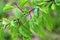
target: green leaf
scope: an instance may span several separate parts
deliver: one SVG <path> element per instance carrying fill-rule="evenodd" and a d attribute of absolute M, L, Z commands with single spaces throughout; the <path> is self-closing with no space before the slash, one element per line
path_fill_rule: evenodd
<path fill-rule="evenodd" d="M 5 18 L 3 18 L 2 24 L 7 25 L 5 24 L 9 24 L 10 20 L 9 20 Z"/>
<path fill-rule="evenodd" d="M 19 32 L 18 34 L 19 30 L 18 25 L 13 21 L 11 21 L 11 23 L 9 27 L 9 29 L 11 33 L 12 40 L 18 40 L 18 36 Z"/>
<path fill-rule="evenodd" d="M 0 29 L 0 40 L 4 40 L 4 28 L 2 26 Z"/>
<path fill-rule="evenodd" d="M 20 0 L 19 3 L 20 8 L 21 8 L 29 1 L 27 0 Z"/>
<path fill-rule="evenodd" d="M 26 38 L 28 38 L 32 37 L 32 34 L 29 27 L 29 24 L 25 23 L 27 24 L 20 26 L 19 31 L 20 35 L 21 35 Z"/>
<path fill-rule="evenodd" d="M 34 11 L 34 15 L 37 16 L 39 15 L 39 8 L 40 7 L 36 6 Z"/>
<path fill-rule="evenodd" d="M 44 31 L 43 24 L 42 16 L 38 17 L 40 18 L 34 17 L 29 23 L 30 27 L 34 32 L 38 34 L 38 36 L 42 37 L 43 38 L 46 36 Z"/>
<path fill-rule="evenodd" d="M 44 14 L 44 23 L 46 27 L 49 31 L 52 31 L 53 25 L 52 19 L 50 14 Z M 48 19 L 48 17 L 49 17 L 49 18 Z"/>
<path fill-rule="evenodd" d="M 14 6 L 13 6 L 9 3 L 7 4 L 6 5 L 3 9 L 3 11 L 9 10 L 14 8 Z"/>
<path fill-rule="evenodd" d="M 37 5 L 41 6 L 47 3 L 45 2 L 37 2 Z"/>
<path fill-rule="evenodd" d="M 23 30 L 21 26 L 19 29 L 19 33 L 24 37 L 30 37 L 24 30 L 24 28 Z"/>
<path fill-rule="evenodd" d="M 56 4 L 56 5 L 60 5 L 60 0 L 55 0 Z"/>
<path fill-rule="evenodd" d="M 15 13 L 16 18 L 21 18 L 23 16 L 22 12 L 21 14 L 18 8 L 16 8 L 12 11 Z"/>
<path fill-rule="evenodd" d="M 5 26 L 1 23 L 3 22 L 0 22 L 0 27 L 1 27 Z"/>
<path fill-rule="evenodd" d="M 44 7 L 40 8 L 41 11 L 47 14 L 48 12 L 48 8 L 45 7 L 43 8 Z"/>
<path fill-rule="evenodd" d="M 23 37 L 23 40 L 31 40 L 31 38 L 27 38 Z"/>
<path fill-rule="evenodd" d="M 55 4 L 52 4 L 51 9 L 54 10 L 55 10 Z"/>

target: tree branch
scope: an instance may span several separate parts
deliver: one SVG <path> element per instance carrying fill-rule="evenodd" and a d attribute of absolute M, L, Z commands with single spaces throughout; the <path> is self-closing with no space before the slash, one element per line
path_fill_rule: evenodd
<path fill-rule="evenodd" d="M 13 4 L 23 13 L 23 11 L 18 5 L 15 1 Z"/>

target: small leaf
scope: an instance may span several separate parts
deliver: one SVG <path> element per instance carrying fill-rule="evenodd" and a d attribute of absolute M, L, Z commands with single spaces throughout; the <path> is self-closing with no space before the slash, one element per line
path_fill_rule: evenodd
<path fill-rule="evenodd" d="M 39 12 L 38 8 L 40 7 L 36 6 L 34 11 L 34 15 L 37 16 L 40 14 L 37 12 Z"/>
<path fill-rule="evenodd" d="M 15 7 L 10 4 L 6 4 L 6 5 L 3 9 L 4 11 L 9 10 L 14 8 Z"/>
<path fill-rule="evenodd" d="M 0 40 L 4 40 L 4 28 L 2 26 L 0 29 Z"/>
<path fill-rule="evenodd" d="M 46 2 L 38 2 L 37 5 L 41 6 L 42 5 L 46 4 Z"/>
<path fill-rule="evenodd" d="M 54 10 L 55 10 L 55 4 L 52 4 L 51 9 Z"/>
<path fill-rule="evenodd" d="M 56 4 L 56 5 L 60 5 L 60 0 L 55 0 Z"/>
<path fill-rule="evenodd" d="M 2 24 L 6 25 L 7 24 L 11 21 L 7 20 L 9 19 L 3 18 Z"/>
<path fill-rule="evenodd" d="M 12 11 L 15 13 L 16 18 L 21 18 L 23 16 L 22 12 L 21 14 L 18 8 L 16 8 Z"/>
<path fill-rule="evenodd" d="M 20 8 L 21 8 L 29 1 L 27 0 L 20 0 L 19 3 Z"/>

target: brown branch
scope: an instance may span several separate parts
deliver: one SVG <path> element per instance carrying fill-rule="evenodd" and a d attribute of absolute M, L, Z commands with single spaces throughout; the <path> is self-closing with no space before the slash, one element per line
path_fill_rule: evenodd
<path fill-rule="evenodd" d="M 17 18 L 18 22 L 18 26 L 20 26 L 20 20 L 18 19 Z"/>
<path fill-rule="evenodd" d="M 28 0 L 28 2 L 31 6 L 31 0 Z"/>
<path fill-rule="evenodd" d="M 13 4 L 23 13 L 23 11 L 18 5 L 15 1 Z"/>
<path fill-rule="evenodd" d="M 29 12 L 30 14 L 33 10 L 34 11 L 35 8 L 31 9 Z"/>

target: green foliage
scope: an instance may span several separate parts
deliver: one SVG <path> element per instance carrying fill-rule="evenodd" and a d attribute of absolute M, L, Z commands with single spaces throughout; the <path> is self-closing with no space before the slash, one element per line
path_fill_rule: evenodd
<path fill-rule="evenodd" d="M 13 6 L 9 3 L 10 4 L 6 4 L 6 5 L 3 9 L 4 11 L 9 10 L 15 7 Z"/>
<path fill-rule="evenodd" d="M 0 29 L 0 40 L 4 40 L 4 28 L 2 26 Z"/>
<path fill-rule="evenodd" d="M 19 37 L 22 37 L 23 40 L 31 40 L 34 34 L 35 33 L 40 37 L 42 38 L 46 38 L 46 33 L 45 30 L 47 29 L 49 32 L 52 32 L 52 30 L 54 30 L 55 25 L 59 24 L 60 23 L 60 6 L 59 3 L 60 1 L 59 0 L 50 1 L 48 2 L 48 0 L 41 0 L 41 1 L 40 0 L 18 0 L 19 2 L 17 4 L 16 3 L 17 0 L 14 1 L 15 2 L 15 6 L 14 5 L 13 3 L 9 3 L 4 7 L 5 4 L 3 4 L 3 2 L 2 3 L 0 3 L 2 5 L 0 6 L 0 10 L 1 12 L 0 12 L 0 15 L 2 13 L 2 14 L 5 14 L 3 13 L 4 10 L 6 12 L 7 11 L 8 12 L 8 10 L 10 10 L 13 11 L 14 14 L 14 16 L 12 16 L 12 18 L 10 20 L 6 18 L 2 18 L 2 17 L 1 18 L 3 19 L 1 20 L 1 22 L 0 22 L 0 40 L 4 40 L 4 31 L 6 26 L 11 36 L 11 40 L 18 40 L 19 39 Z M 32 11 L 26 8 L 23 7 L 30 7 L 32 9 L 33 8 L 33 10 Z M 55 15 L 56 17 L 55 18 L 52 16 L 54 14 L 54 12 L 56 12 L 57 16 Z M 28 15 L 30 15 L 30 18 L 31 18 L 30 20 L 27 20 Z M 31 14 L 31 12 L 32 12 L 32 14 L 35 14 L 33 15 L 33 18 Z M 13 10 L 11 10 L 12 8 Z M 17 6 L 15 7 L 15 6 Z M 1 9 L 3 9 L 1 10 Z M 35 32 L 33 33 L 33 32 Z M 18 37 L 18 36 L 20 36 Z M 13 5 L 12 4 L 13 4 Z M 1 15 L 2 16 L 2 15 Z M 59 26 L 60 26 L 60 25 Z M 5 35 L 6 36 L 6 35 Z"/>
<path fill-rule="evenodd" d="M 5 15 L 5 11 L 4 13 L 3 9 L 5 5 L 5 4 L 4 0 L 0 0 L 0 18 L 6 17 Z"/>

